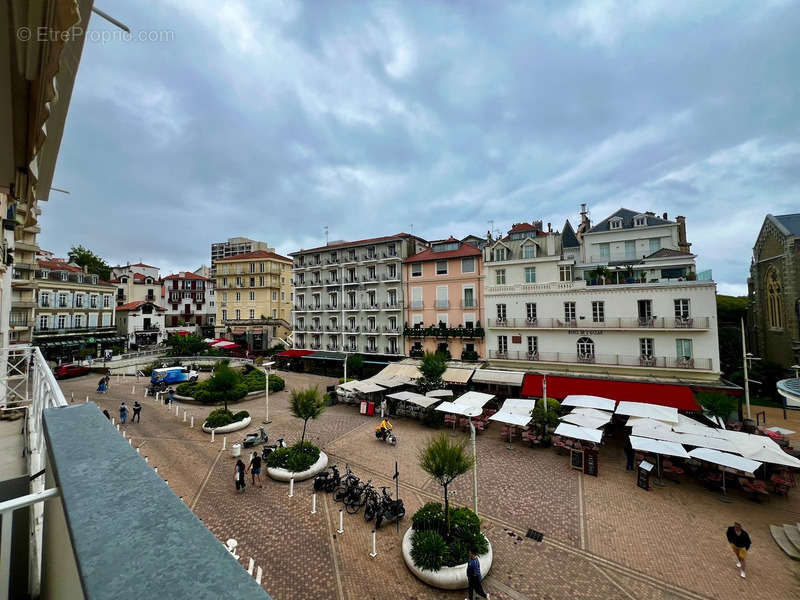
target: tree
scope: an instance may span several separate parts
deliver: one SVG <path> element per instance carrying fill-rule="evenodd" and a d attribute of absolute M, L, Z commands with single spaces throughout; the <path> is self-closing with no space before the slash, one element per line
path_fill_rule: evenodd
<path fill-rule="evenodd" d="M 448 492 L 448 486 L 454 479 L 470 470 L 473 466 L 473 458 L 466 452 L 466 438 L 456 441 L 451 441 L 448 434 L 444 433 L 432 439 L 419 453 L 419 464 L 421 468 L 435 479 L 444 488 L 445 539 L 450 540 L 450 522 Z"/>
<path fill-rule="evenodd" d="M 535 423 L 541 424 L 546 431 L 546 426 L 554 426 L 558 424 L 560 404 L 558 401 L 552 398 L 547 398 L 547 408 L 546 413 L 541 401 L 537 399 L 534 407 L 531 413 Z"/>
<path fill-rule="evenodd" d="M 348 370 L 351 374 L 355 373 L 360 375 L 363 368 L 364 360 L 363 356 L 359 354 L 352 354 L 347 357 L 346 361 L 346 365 Z"/>
<path fill-rule="evenodd" d="M 744 296 L 730 296 L 717 294 L 716 299 L 718 322 L 721 324 L 730 324 L 734 325 L 738 328 L 742 318 L 746 318 L 748 305 L 748 298 Z"/>
<path fill-rule="evenodd" d="M 211 347 L 198 336 L 192 335 L 181 336 L 177 335 L 171 335 L 168 339 L 166 343 L 170 348 L 168 352 L 168 356 L 179 356 L 184 357 L 202 353 Z"/>
<path fill-rule="evenodd" d="M 68 261 L 80 267 L 86 267 L 88 272 L 96 275 L 103 280 L 109 280 L 111 277 L 111 267 L 106 263 L 104 259 L 81 245 L 71 247 L 68 253 Z"/>
<path fill-rule="evenodd" d="M 447 368 L 445 355 L 438 353 L 426 352 L 423 357 L 422 362 L 419 368 L 422 374 L 422 378 L 417 382 L 419 390 L 423 393 L 432 390 L 441 388 L 444 385 L 441 377 Z"/>
<path fill-rule="evenodd" d="M 722 392 L 697 392 L 697 400 L 701 407 L 713 417 L 719 417 L 726 420 L 732 412 L 736 411 L 737 405 L 737 401 L 731 396 Z"/>
<path fill-rule="evenodd" d="M 236 398 L 236 390 L 237 384 L 240 384 L 240 379 L 234 371 L 230 367 L 227 360 L 219 362 L 215 367 L 213 375 L 208 381 L 208 388 L 216 402 L 223 401 L 226 412 L 228 409 L 228 401 Z"/>
<path fill-rule="evenodd" d="M 308 420 L 317 418 L 323 413 L 326 407 L 324 400 L 320 394 L 317 387 L 313 387 L 302 390 L 292 390 L 289 403 L 292 415 L 303 420 L 304 424 L 301 439 L 301 448 L 303 444 Z"/>

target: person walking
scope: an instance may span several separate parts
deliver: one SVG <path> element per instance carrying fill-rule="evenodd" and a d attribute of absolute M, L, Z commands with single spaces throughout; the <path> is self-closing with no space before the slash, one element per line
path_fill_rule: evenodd
<path fill-rule="evenodd" d="M 130 423 L 140 422 L 140 414 L 142 409 L 142 405 L 135 399 L 133 407 L 133 415 Z"/>
<path fill-rule="evenodd" d="M 626 439 L 624 450 L 626 458 L 626 470 L 633 470 L 634 466 L 634 451 L 630 439 L 630 435 Z"/>
<path fill-rule="evenodd" d="M 258 478 L 259 487 L 263 488 L 261 477 L 262 460 L 258 453 L 259 452 L 253 452 L 249 467 L 252 479 L 253 486 L 255 486 L 256 480 Z"/>
<path fill-rule="evenodd" d="M 96 392 L 101 394 L 107 392 L 107 386 L 104 378 L 99 381 L 98 386 Z"/>
<path fill-rule="evenodd" d="M 746 568 L 745 563 L 747 553 L 751 545 L 751 540 L 747 532 L 744 530 L 739 522 L 735 522 L 732 526 L 728 527 L 726 533 L 726 537 L 737 558 L 736 566 L 740 569 L 740 574 L 741 578 L 746 578 Z"/>
<path fill-rule="evenodd" d="M 237 459 L 235 466 L 235 476 L 234 478 L 237 492 L 240 491 L 244 492 L 246 486 L 245 477 L 245 473 L 246 469 L 245 465 L 241 459 Z"/>
<path fill-rule="evenodd" d="M 119 411 L 121 424 L 125 424 L 128 414 L 128 408 L 125 403 L 124 401 L 123 401 L 120 406 Z"/>
<path fill-rule="evenodd" d="M 169 403 L 171 406 L 174 402 L 174 389 L 170 388 L 168 391 L 169 397 Z"/>
<path fill-rule="evenodd" d="M 483 590 L 481 582 L 482 578 L 480 568 L 480 562 L 475 551 L 472 548 L 469 552 L 469 556 L 467 564 L 467 572 L 469 596 L 467 600 L 474 600 L 474 593 L 484 598 L 488 599 L 489 595 Z"/>

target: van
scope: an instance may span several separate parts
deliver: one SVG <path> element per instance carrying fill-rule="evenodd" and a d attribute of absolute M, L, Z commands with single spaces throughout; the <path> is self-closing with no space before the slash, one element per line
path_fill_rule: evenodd
<path fill-rule="evenodd" d="M 197 372 L 186 367 L 170 367 L 166 368 L 161 368 L 153 369 L 151 376 L 151 384 L 156 387 L 163 389 L 170 385 L 186 382 L 192 382 L 197 381 L 198 377 Z"/>

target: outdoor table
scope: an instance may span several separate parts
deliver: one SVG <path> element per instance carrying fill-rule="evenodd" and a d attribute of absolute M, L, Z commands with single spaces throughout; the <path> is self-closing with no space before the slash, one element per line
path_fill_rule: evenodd
<path fill-rule="evenodd" d="M 773 485 L 773 489 L 774 493 L 789 497 L 788 496 L 788 491 L 791 486 L 790 482 L 784 479 L 777 474 L 773 474 L 770 478 L 770 481 Z"/>
<path fill-rule="evenodd" d="M 759 494 L 768 498 L 769 498 L 769 494 L 764 483 L 756 480 L 751 481 L 743 477 L 738 477 L 738 481 L 744 490 L 751 492 L 751 500 L 758 501 Z"/>

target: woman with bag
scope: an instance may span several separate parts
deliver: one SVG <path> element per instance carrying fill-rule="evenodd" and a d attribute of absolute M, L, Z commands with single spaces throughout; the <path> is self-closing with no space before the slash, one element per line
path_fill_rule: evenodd
<path fill-rule="evenodd" d="M 237 459 L 235 467 L 235 472 L 234 479 L 237 492 L 241 490 L 243 492 L 245 489 L 246 484 L 245 481 L 245 465 L 241 459 Z"/>

